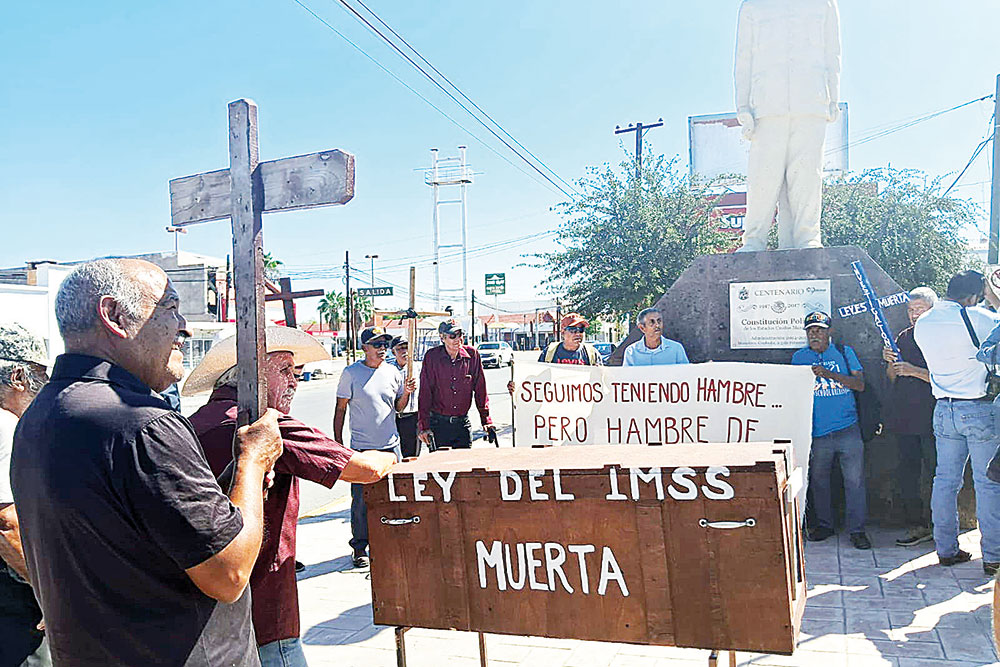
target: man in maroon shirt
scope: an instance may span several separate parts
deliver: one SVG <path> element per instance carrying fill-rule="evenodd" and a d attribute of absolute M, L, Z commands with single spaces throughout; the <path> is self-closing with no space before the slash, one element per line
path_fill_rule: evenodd
<path fill-rule="evenodd" d="M 423 360 L 420 378 L 418 400 L 418 437 L 432 449 L 436 447 L 471 448 L 471 425 L 468 414 L 474 397 L 488 442 L 496 443 L 496 431 L 490 418 L 485 377 L 481 360 L 475 348 L 464 344 L 464 333 L 456 320 L 449 319 L 439 325 L 439 332 L 443 345 L 428 350 Z"/>
<path fill-rule="evenodd" d="M 289 346 L 301 352 L 303 347 L 323 347 L 310 336 L 294 330 L 272 332 L 283 327 L 269 327 L 267 343 L 269 352 L 265 362 L 268 405 L 283 413 L 278 422 L 285 450 L 274 466 L 274 482 L 264 503 L 264 539 L 250 578 L 253 623 L 262 667 L 306 664 L 299 639 L 300 632 L 295 564 L 295 547 L 299 502 L 298 477 L 330 487 L 339 479 L 355 483 L 372 483 L 384 477 L 395 462 L 395 456 L 381 452 L 355 452 L 287 414 L 298 383 L 297 353 L 282 351 L 276 337 L 296 339 Z M 234 366 L 218 375 L 209 401 L 190 418 L 214 474 L 220 475 L 232 459 L 232 437 L 236 426 L 237 398 Z M 202 363 L 225 369 L 226 362 L 235 363 L 235 357 L 224 361 L 206 356 Z M 221 342 L 209 354 L 227 347 Z"/>

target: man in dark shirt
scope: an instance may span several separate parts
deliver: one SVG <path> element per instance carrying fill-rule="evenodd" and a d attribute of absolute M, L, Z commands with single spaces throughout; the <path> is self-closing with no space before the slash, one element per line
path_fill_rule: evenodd
<path fill-rule="evenodd" d="M 883 358 L 887 362 L 886 373 L 892 384 L 885 423 L 887 430 L 896 436 L 899 457 L 898 480 L 904 520 L 908 528 L 907 534 L 896 541 L 898 546 L 913 546 L 933 541 L 929 506 L 921 501 L 921 488 L 925 482 L 932 479 L 936 462 L 936 455 L 932 421 L 935 403 L 930 384 L 930 376 L 924 356 L 914 340 L 914 326 L 921 315 L 932 308 L 938 297 L 929 287 L 918 287 L 910 292 L 907 310 L 911 326 L 898 334 L 896 344 L 902 355 L 901 361 L 890 348 L 883 349 Z"/>
<path fill-rule="evenodd" d="M 569 313 L 561 319 L 562 341 L 550 343 L 540 354 L 538 362 L 584 365 L 602 365 L 601 356 L 593 346 L 584 342 L 584 335 L 589 323 L 584 317 L 577 313 Z"/>
<path fill-rule="evenodd" d="M 467 415 L 474 399 L 489 442 L 496 444 L 496 431 L 490 416 L 485 376 L 480 356 L 473 346 L 464 345 L 464 332 L 456 320 L 450 319 L 439 324 L 439 334 L 443 344 L 430 349 L 425 355 L 421 369 L 418 400 L 418 437 L 430 447 L 433 436 L 433 447 L 471 448 L 471 423 Z"/>
<path fill-rule="evenodd" d="M 56 315 L 67 352 L 56 359 L 51 379 L 24 414 L 15 433 L 11 470 L 26 563 L 41 606 L 54 664 L 74 666 L 254 667 L 259 664 L 251 624 L 248 579 L 261 545 L 263 489 L 266 474 L 282 451 L 276 412 L 270 411 L 254 425 L 239 428 L 233 443 L 236 461 L 228 497 L 217 484 L 190 424 L 156 394 L 183 376 L 181 347 L 187 333 L 177 294 L 162 270 L 146 261 L 111 259 L 82 264 L 62 282 L 56 301 Z"/>
<path fill-rule="evenodd" d="M 284 327 L 268 327 L 266 333 L 267 355 L 264 370 L 266 381 L 268 406 L 281 413 L 278 422 L 283 442 L 283 453 L 274 466 L 275 477 L 264 504 L 264 536 L 261 551 L 250 577 L 253 622 L 261 664 L 265 667 L 307 664 L 300 641 L 299 610 L 295 569 L 296 535 L 299 505 L 299 477 L 331 488 L 338 479 L 359 484 L 373 483 L 384 477 L 395 462 L 394 455 L 379 451 L 355 452 L 315 429 L 288 415 L 298 383 L 298 371 L 304 363 L 330 358 L 325 348 L 311 336 L 301 331 Z M 236 427 L 237 409 L 235 341 L 231 338 L 214 345 L 185 383 L 184 396 L 213 387 L 209 401 L 190 418 L 214 473 L 219 476 L 232 460 L 232 438 Z"/>

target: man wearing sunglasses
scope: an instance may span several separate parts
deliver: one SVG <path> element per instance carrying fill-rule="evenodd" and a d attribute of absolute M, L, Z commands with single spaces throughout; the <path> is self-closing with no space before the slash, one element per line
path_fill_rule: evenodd
<path fill-rule="evenodd" d="M 439 333 L 443 345 L 429 349 L 424 358 L 420 378 L 420 390 L 417 403 L 419 438 L 432 450 L 438 447 L 471 448 L 471 424 L 468 414 L 474 398 L 487 439 L 491 443 L 496 444 L 496 431 L 490 418 L 485 376 L 481 359 L 475 348 L 464 344 L 464 332 L 456 319 L 449 319 L 439 324 Z"/>
<path fill-rule="evenodd" d="M 350 405 L 350 448 L 361 451 L 372 450 L 390 451 L 400 458 L 400 441 L 395 420 L 397 412 L 403 410 L 416 387 L 415 379 L 411 378 L 404 381 L 398 369 L 384 362 L 392 337 L 379 327 L 368 327 L 361 332 L 360 340 L 365 357 L 344 369 L 338 386 L 334 422 L 334 440 L 343 442 L 343 429 L 347 410 Z M 353 561 L 355 568 L 368 566 L 368 543 L 367 512 L 363 496 L 363 485 L 352 483 L 352 503 L 351 516 Z"/>
<path fill-rule="evenodd" d="M 584 334 L 589 323 L 584 317 L 574 312 L 566 315 L 561 319 L 562 335 L 562 342 L 552 342 L 540 355 L 538 361 L 548 363 L 587 365 L 602 365 L 601 355 L 593 346 L 583 342 Z"/>

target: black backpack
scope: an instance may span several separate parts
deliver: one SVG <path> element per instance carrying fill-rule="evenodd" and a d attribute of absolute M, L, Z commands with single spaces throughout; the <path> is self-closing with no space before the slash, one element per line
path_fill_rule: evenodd
<path fill-rule="evenodd" d="M 869 384 L 863 392 L 853 391 L 858 415 L 858 421 L 862 439 L 866 443 L 870 441 L 880 433 L 882 428 L 881 403 Z M 843 345 L 835 344 L 835 347 L 844 359 L 846 369 L 850 372 L 845 350 Z"/>

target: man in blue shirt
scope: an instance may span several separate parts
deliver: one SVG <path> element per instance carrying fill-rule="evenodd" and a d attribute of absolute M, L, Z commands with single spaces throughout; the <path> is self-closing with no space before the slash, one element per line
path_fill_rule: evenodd
<path fill-rule="evenodd" d="M 662 336 L 663 321 L 660 312 L 654 308 L 648 308 L 641 311 L 637 318 L 637 324 L 644 337 L 625 348 L 622 366 L 639 366 L 685 364 L 689 363 L 685 350 L 682 344 Z"/>
<path fill-rule="evenodd" d="M 807 315 L 803 323 L 809 345 L 794 352 L 791 364 L 811 366 L 815 376 L 812 439 L 809 467 L 809 485 L 816 525 L 809 533 L 809 540 L 822 541 L 834 534 L 831 498 L 831 476 L 833 460 L 837 456 L 844 481 L 846 505 L 846 522 L 852 544 L 856 549 L 871 549 L 871 544 L 864 530 L 867 509 L 864 470 L 864 452 L 853 391 L 864 391 L 865 385 L 862 366 L 853 349 L 848 346 L 831 346 L 832 321 L 829 315 L 819 310 Z"/>

